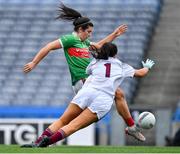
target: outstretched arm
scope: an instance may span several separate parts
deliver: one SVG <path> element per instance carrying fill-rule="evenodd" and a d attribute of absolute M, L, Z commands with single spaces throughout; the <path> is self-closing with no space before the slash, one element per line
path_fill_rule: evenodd
<path fill-rule="evenodd" d="M 98 43 L 98 45 L 102 46 L 104 43 L 111 42 L 116 38 L 121 35 L 127 31 L 127 26 L 128 25 L 124 24 L 120 26 L 113 31 L 115 32 L 113 32 L 109 35 L 103 39 L 96 43 Z"/>
<path fill-rule="evenodd" d="M 59 40 L 55 40 L 55 41 L 49 43 L 40 50 L 35 56 L 32 61 L 24 65 L 23 70 L 24 73 L 28 73 L 29 72 L 36 67 L 37 64 L 47 55 L 48 55 L 49 52 L 56 49 L 62 48 L 60 43 Z"/>
<path fill-rule="evenodd" d="M 147 68 L 143 68 L 141 69 L 135 70 L 135 72 L 134 76 L 137 77 L 142 77 L 146 75 L 149 71 L 149 69 Z"/>
<path fill-rule="evenodd" d="M 96 43 L 92 43 L 90 47 L 90 50 L 100 49 L 102 46 L 104 44 L 108 42 L 111 42 L 119 36 L 126 32 L 127 30 L 127 26 L 128 25 L 124 24 L 120 26 L 113 31 L 113 32 L 103 39 Z"/>
<path fill-rule="evenodd" d="M 146 62 L 143 62 L 142 60 L 143 68 L 136 70 L 135 69 L 135 73 L 134 76 L 137 77 L 142 77 L 146 75 L 155 63 L 153 63 L 155 62 L 149 59 L 147 59 Z"/>

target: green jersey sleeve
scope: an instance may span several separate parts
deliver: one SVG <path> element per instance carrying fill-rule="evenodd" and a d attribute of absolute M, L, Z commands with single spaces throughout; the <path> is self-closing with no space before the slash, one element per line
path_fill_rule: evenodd
<path fill-rule="evenodd" d="M 72 47 L 75 43 L 76 39 L 73 35 L 63 35 L 63 36 L 59 38 L 59 40 L 63 48 L 68 48 Z"/>

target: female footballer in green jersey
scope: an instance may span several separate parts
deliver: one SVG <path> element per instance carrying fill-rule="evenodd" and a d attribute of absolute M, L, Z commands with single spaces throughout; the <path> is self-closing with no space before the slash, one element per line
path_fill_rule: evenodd
<path fill-rule="evenodd" d="M 72 34 L 61 36 L 60 38 L 53 41 L 44 46 L 36 55 L 33 60 L 25 65 L 23 69 L 24 73 L 28 73 L 36 67 L 40 61 L 52 51 L 54 50 L 63 48 L 70 72 L 74 91 L 77 92 L 82 86 L 84 82 L 88 76 L 85 71 L 87 66 L 90 62 L 90 50 L 99 49 L 104 43 L 113 41 L 116 38 L 124 33 L 127 29 L 127 25 L 121 25 L 116 29 L 109 35 L 100 41 L 96 43 L 91 42 L 87 39 L 92 35 L 93 29 L 93 24 L 89 18 L 83 16 L 77 11 L 73 9 L 68 7 L 61 3 L 59 11 L 59 15 L 56 19 L 61 19 L 69 21 L 73 21 L 74 28 L 74 32 Z M 134 137 L 139 140 L 144 141 L 144 137 L 139 131 L 136 127 L 129 111 L 129 109 L 122 90 L 119 87 L 116 92 L 115 100 L 118 113 L 122 116 L 127 125 L 126 132 L 130 135 Z M 74 112 L 69 111 L 64 113 L 68 115 L 63 117 L 63 119 L 61 118 L 56 121 L 45 130 L 42 135 L 50 136 L 57 131 L 62 127 L 70 122 L 78 115 L 79 111 L 75 115 Z M 38 143 L 42 137 L 39 137 L 35 143 Z M 74 106 L 74 111 L 78 107 L 74 104 L 71 104 Z"/>

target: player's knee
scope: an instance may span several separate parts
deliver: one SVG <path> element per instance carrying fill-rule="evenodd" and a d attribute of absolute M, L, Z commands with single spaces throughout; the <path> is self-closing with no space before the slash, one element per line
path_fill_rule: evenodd
<path fill-rule="evenodd" d="M 124 99 L 125 97 L 123 90 L 122 91 L 119 87 L 116 91 L 115 96 L 116 99 Z"/>

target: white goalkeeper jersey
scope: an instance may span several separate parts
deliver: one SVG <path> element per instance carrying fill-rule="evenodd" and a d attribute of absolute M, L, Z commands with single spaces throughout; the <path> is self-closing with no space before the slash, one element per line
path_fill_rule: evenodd
<path fill-rule="evenodd" d="M 83 87 L 85 87 L 94 88 L 98 90 L 103 91 L 111 95 L 114 95 L 116 90 L 120 85 L 125 77 L 133 77 L 135 72 L 135 69 L 129 65 L 125 63 L 122 62 L 116 58 L 111 57 L 107 60 L 103 60 L 93 59 L 86 69 L 86 73 L 90 75 L 86 81 Z"/>

